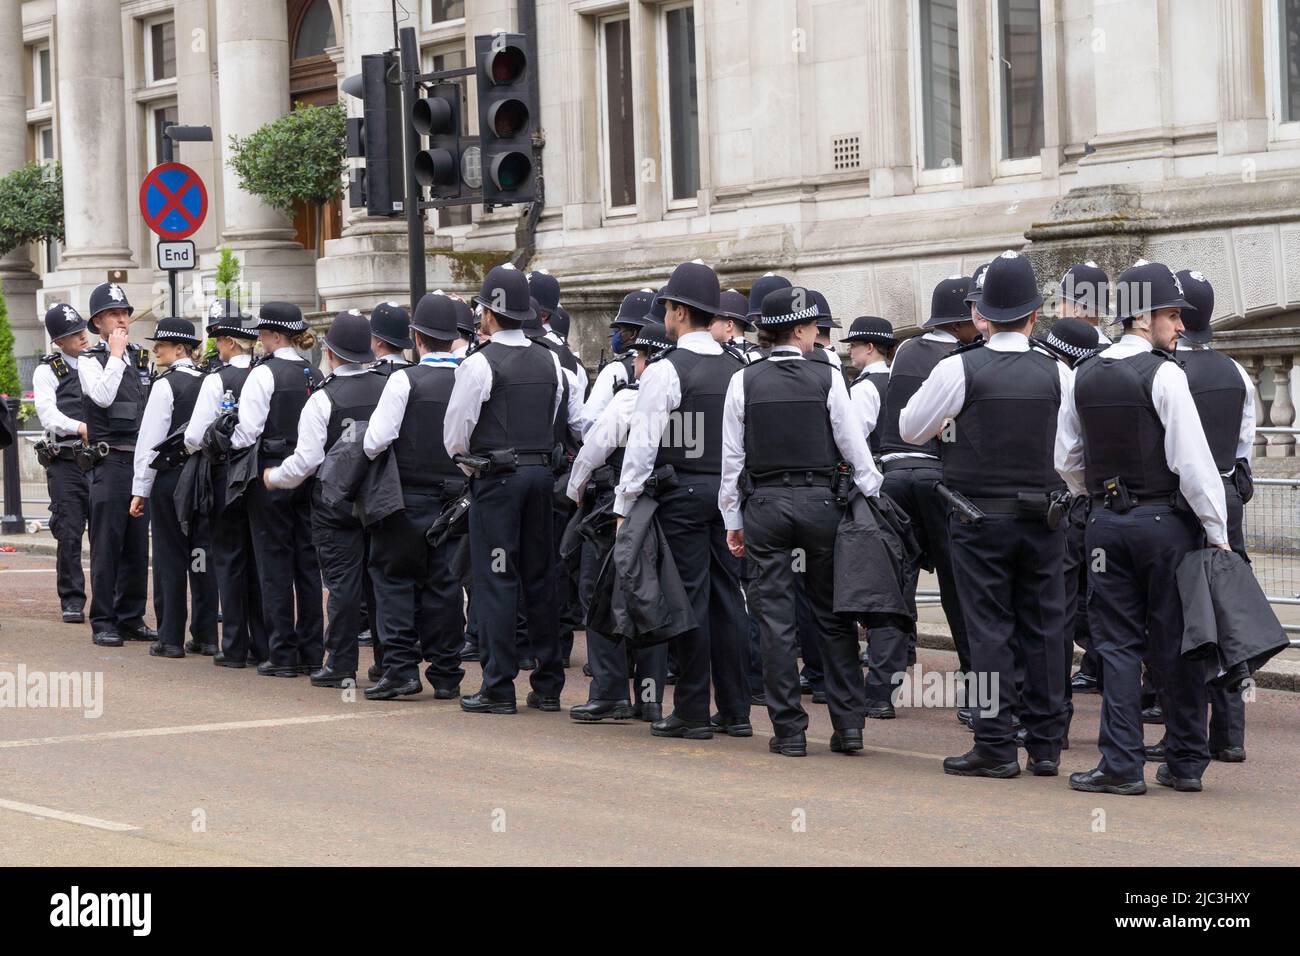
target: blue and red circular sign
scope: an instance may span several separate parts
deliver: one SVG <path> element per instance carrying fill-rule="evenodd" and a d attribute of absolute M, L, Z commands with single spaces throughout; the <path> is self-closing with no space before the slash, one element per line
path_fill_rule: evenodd
<path fill-rule="evenodd" d="M 148 226 L 154 233 L 166 240 L 178 240 L 190 236 L 202 225 L 208 209 L 208 199 L 205 187 L 198 174 L 192 168 L 180 163 L 172 162 L 159 164 L 147 174 L 140 188 L 139 200 L 141 211 Z"/>

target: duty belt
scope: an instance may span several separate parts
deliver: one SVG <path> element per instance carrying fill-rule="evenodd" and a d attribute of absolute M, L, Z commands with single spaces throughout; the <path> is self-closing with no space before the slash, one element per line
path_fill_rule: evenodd
<path fill-rule="evenodd" d="M 788 471 L 767 474 L 753 477 L 754 487 L 771 487 L 775 486 L 794 487 L 832 487 L 832 475 L 817 471 Z"/>
<path fill-rule="evenodd" d="M 531 465 L 540 465 L 548 467 L 552 467 L 552 454 L 548 452 L 527 452 L 523 453 L 516 453 L 514 457 L 516 466 Z"/>
<path fill-rule="evenodd" d="M 909 457 L 882 461 L 882 473 L 888 473 L 892 471 L 907 470 L 921 468 L 928 468 L 937 469 L 941 468 L 941 460 L 934 458 L 924 458 Z"/>
<path fill-rule="evenodd" d="M 1179 491 L 1172 491 L 1163 494 L 1155 495 L 1130 495 L 1131 502 L 1133 507 L 1156 505 L 1170 507 L 1180 510 L 1188 510 L 1188 505 Z M 1092 494 L 1090 498 L 1094 506 L 1105 506 L 1108 500 L 1106 494 Z"/>

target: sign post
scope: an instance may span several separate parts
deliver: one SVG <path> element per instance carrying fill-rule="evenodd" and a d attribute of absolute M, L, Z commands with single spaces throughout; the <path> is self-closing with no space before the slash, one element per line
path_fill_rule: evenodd
<path fill-rule="evenodd" d="M 168 272 L 170 295 L 170 315 L 179 315 L 176 272 L 194 268 L 196 264 L 194 243 L 186 239 L 201 227 L 208 210 L 208 196 L 202 180 L 193 169 L 180 163 L 165 162 L 151 169 L 141 184 L 139 196 L 140 209 L 147 225 L 162 241 L 158 243 L 157 257 L 158 267 Z"/>

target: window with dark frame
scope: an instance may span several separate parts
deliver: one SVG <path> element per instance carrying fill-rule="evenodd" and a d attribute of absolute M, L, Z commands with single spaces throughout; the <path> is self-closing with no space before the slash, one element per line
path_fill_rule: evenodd
<path fill-rule="evenodd" d="M 445 21 L 464 18 L 464 0 L 428 0 L 430 9 L 430 22 L 436 24 Z"/>
<path fill-rule="evenodd" d="M 306 59 L 312 57 L 325 55 L 327 49 L 336 45 L 333 18 L 327 0 L 315 0 L 301 18 L 295 40 L 294 59 Z"/>
<path fill-rule="evenodd" d="M 636 206 L 636 162 L 635 158 L 630 30 L 630 19 L 605 20 L 601 26 L 604 71 L 604 119 L 608 194 L 610 208 Z"/>
<path fill-rule="evenodd" d="M 150 69 L 149 82 L 155 82 L 176 78 L 175 28 L 174 22 L 169 20 L 152 23 L 148 27 L 150 38 Z"/>
<path fill-rule="evenodd" d="M 52 103 L 53 97 L 51 59 L 51 51 L 49 45 L 37 47 L 33 51 L 34 83 L 34 105 L 39 107 Z"/>
<path fill-rule="evenodd" d="M 1281 79 L 1280 122 L 1300 122 L 1300 0 L 1278 0 L 1278 27 Z"/>
<path fill-rule="evenodd" d="M 1043 90 L 1040 0 L 999 0 L 999 61 L 1001 70 L 1002 158 L 1017 159 L 1037 157 L 1043 146 Z"/>
<path fill-rule="evenodd" d="M 667 128 L 669 135 L 668 149 L 671 174 L 671 199 L 676 200 L 693 200 L 699 189 L 700 176 L 699 155 L 698 102 L 696 75 L 696 58 L 694 28 L 695 20 L 693 6 L 670 9 L 665 14 L 667 89 Z"/>

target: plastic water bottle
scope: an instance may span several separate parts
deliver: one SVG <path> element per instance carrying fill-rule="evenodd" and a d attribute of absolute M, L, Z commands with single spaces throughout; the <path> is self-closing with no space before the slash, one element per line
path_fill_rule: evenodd
<path fill-rule="evenodd" d="M 220 409 L 221 414 L 233 413 L 237 410 L 238 404 L 232 390 L 227 389 L 224 394 L 221 402 Z"/>

